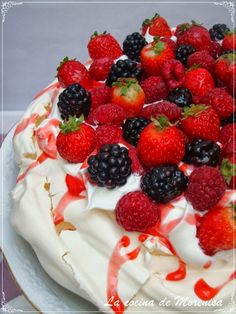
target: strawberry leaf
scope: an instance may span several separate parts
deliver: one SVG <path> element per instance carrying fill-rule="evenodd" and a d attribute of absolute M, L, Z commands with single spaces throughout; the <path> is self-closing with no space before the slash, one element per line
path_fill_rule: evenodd
<path fill-rule="evenodd" d="M 70 116 L 68 120 L 64 121 L 64 122 L 59 124 L 59 127 L 60 129 L 63 134 L 67 134 L 69 133 L 78 131 L 79 129 L 80 124 L 84 121 L 84 116 L 82 115 L 78 118 L 75 116 Z"/>
<path fill-rule="evenodd" d="M 155 54 L 159 55 L 160 54 L 165 50 L 166 46 L 166 45 L 165 43 L 161 41 L 157 41 L 154 46 L 154 50 L 153 48 Z"/>
<path fill-rule="evenodd" d="M 151 117 L 151 121 L 153 122 L 155 126 L 159 131 L 163 130 L 167 127 L 172 126 L 172 125 L 168 119 L 165 115 L 161 115 L 155 118 L 153 117 Z"/>
<path fill-rule="evenodd" d="M 236 165 L 232 163 L 227 159 L 223 159 L 220 168 L 221 174 L 223 175 L 228 185 L 229 185 L 232 178 L 232 177 L 236 175 Z"/>
<path fill-rule="evenodd" d="M 76 60 L 76 58 L 71 59 L 70 60 L 68 56 L 67 56 L 62 59 L 64 60 L 61 60 L 59 66 L 57 67 L 57 71 L 59 71 L 62 65 L 67 62 L 71 60 Z"/>
<path fill-rule="evenodd" d="M 203 105 L 192 105 L 189 107 L 187 106 L 183 108 L 183 113 L 182 111 L 183 119 L 185 119 L 192 116 L 197 116 L 202 112 L 209 108 L 209 106 Z"/>

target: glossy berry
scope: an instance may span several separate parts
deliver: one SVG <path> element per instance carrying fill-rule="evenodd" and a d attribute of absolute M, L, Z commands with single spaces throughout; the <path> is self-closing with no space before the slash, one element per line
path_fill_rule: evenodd
<path fill-rule="evenodd" d="M 185 154 L 184 161 L 189 164 L 193 164 L 197 166 L 207 165 L 211 166 L 215 166 L 219 163 L 220 155 L 221 150 L 219 145 L 210 140 L 207 140 L 197 139 L 187 144 Z"/>
<path fill-rule="evenodd" d="M 110 86 L 120 78 L 135 78 L 140 81 L 142 72 L 141 67 L 138 66 L 136 62 L 129 59 L 124 59 L 126 60 L 119 60 L 111 66 L 110 73 L 109 71 L 108 77 L 106 81 L 106 85 Z"/>
<path fill-rule="evenodd" d="M 174 122 L 180 119 L 181 117 L 181 108 L 180 108 L 174 103 L 164 100 L 147 106 L 143 108 L 140 114 L 140 116 L 147 118 L 145 119 L 151 119 L 153 116 L 154 118 L 161 115 L 165 115 L 171 122 Z"/>
<path fill-rule="evenodd" d="M 194 47 L 190 45 L 181 45 L 177 47 L 175 51 L 175 55 L 176 59 L 182 62 L 185 66 L 187 65 L 187 61 L 188 57 L 189 56 L 196 51 Z"/>
<path fill-rule="evenodd" d="M 181 62 L 177 60 L 173 59 L 171 60 L 167 60 L 163 65 L 161 72 L 161 74 L 167 86 L 170 91 L 175 89 L 176 88 L 183 86 L 183 84 L 185 80 L 185 68 Z"/>
<path fill-rule="evenodd" d="M 100 125 L 107 124 L 121 125 L 126 116 L 126 114 L 123 108 L 115 104 L 111 103 L 109 104 L 104 104 L 97 107 L 96 109 L 92 110 L 89 116 L 88 122 L 91 124 L 96 124 Z"/>
<path fill-rule="evenodd" d="M 224 119 L 221 120 L 221 126 L 224 126 L 228 124 L 235 123 L 236 123 L 236 114 L 235 112 L 231 114 L 228 118 Z"/>
<path fill-rule="evenodd" d="M 222 40 L 227 32 L 231 31 L 230 30 L 225 24 L 214 24 L 212 28 L 209 29 L 209 32 L 212 40 Z"/>
<path fill-rule="evenodd" d="M 76 83 L 70 85 L 59 95 L 59 99 L 57 105 L 61 115 L 62 119 L 65 120 L 69 118 L 69 116 L 75 116 L 78 118 L 83 114 L 86 118 L 88 115 L 90 110 L 91 102 L 91 96 L 90 92 L 86 90 L 80 85 Z"/>
<path fill-rule="evenodd" d="M 142 49 L 147 43 L 145 39 L 140 33 L 136 32 L 135 32 L 130 35 L 127 36 L 123 43 L 123 53 L 127 55 L 129 59 L 137 61 L 140 61 L 140 53 Z"/>
<path fill-rule="evenodd" d="M 144 128 L 150 123 L 150 120 L 149 120 L 145 118 L 140 118 L 134 117 L 136 118 L 128 118 L 125 122 L 122 127 L 123 131 L 123 136 L 126 141 L 136 147 L 141 133 Z"/>
<path fill-rule="evenodd" d="M 109 57 L 103 57 L 105 58 L 96 59 L 94 60 L 89 69 L 89 72 L 91 76 L 94 80 L 101 81 L 105 80 L 107 77 L 111 67 L 113 63 L 113 59 Z"/>
<path fill-rule="evenodd" d="M 144 192 L 150 197 L 156 201 L 162 203 L 166 203 L 170 201 L 182 193 L 186 189 L 187 185 L 187 178 L 183 172 L 179 169 L 177 165 L 168 164 L 160 166 L 154 168 L 143 176 L 141 183 L 141 187 Z"/>
<path fill-rule="evenodd" d="M 95 133 L 95 144 L 97 149 L 100 149 L 104 144 L 108 144 L 117 143 L 119 142 L 122 135 L 122 131 L 121 128 L 115 125 L 111 124 L 103 124 L 105 125 L 100 125 L 96 128 Z"/>
<path fill-rule="evenodd" d="M 89 166 L 87 170 L 91 181 L 95 183 L 99 186 L 109 188 L 107 189 L 112 189 L 118 186 L 122 186 L 127 183 L 127 179 L 131 173 L 131 160 L 128 154 L 128 150 L 124 147 L 119 146 L 121 145 L 115 144 L 107 144 L 102 146 L 98 153 L 98 154 L 90 156 L 88 159 L 88 164 Z"/>
<path fill-rule="evenodd" d="M 192 103 L 192 97 L 190 91 L 186 88 L 181 87 L 173 90 L 169 93 L 168 97 L 167 97 L 169 101 L 175 103 L 177 106 L 182 107 L 190 106 Z"/>
<path fill-rule="evenodd" d="M 166 98 L 168 94 L 168 90 L 166 85 L 162 77 L 160 76 L 150 76 L 144 80 L 141 84 L 141 86 L 145 94 L 145 103 L 148 104 L 161 100 Z"/>

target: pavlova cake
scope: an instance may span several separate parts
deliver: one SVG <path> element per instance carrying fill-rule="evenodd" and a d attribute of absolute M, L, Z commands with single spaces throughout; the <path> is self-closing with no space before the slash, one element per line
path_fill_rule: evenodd
<path fill-rule="evenodd" d="M 14 207 L 12 214 L 12 223 L 19 234 L 29 242 L 36 253 L 43 268 L 59 284 L 93 303 L 101 310 L 115 313 L 144 312 L 163 310 L 185 311 L 222 309 L 232 303 L 235 272 L 234 250 L 236 229 L 235 224 L 235 203 L 236 194 L 233 190 L 236 170 L 234 156 L 234 102 L 235 82 L 232 75 L 235 64 L 235 35 L 223 24 L 216 24 L 209 30 L 193 21 L 179 25 L 172 30 L 164 18 L 157 14 L 153 18 L 145 20 L 140 32 L 134 32 L 125 38 L 122 48 L 110 33 L 93 34 L 88 43 L 89 61 L 84 65 L 75 59 L 64 58 L 57 70 L 57 79 L 36 96 L 15 129 L 13 141 L 16 158 L 20 168 L 16 186 L 12 192 Z"/>

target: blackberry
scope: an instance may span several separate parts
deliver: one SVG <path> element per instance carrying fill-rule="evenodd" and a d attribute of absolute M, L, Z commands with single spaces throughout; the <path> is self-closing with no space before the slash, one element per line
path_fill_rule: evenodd
<path fill-rule="evenodd" d="M 140 53 L 142 49 L 147 43 L 145 39 L 140 33 L 136 32 L 135 32 L 130 35 L 127 36 L 123 43 L 123 51 L 131 60 L 140 61 Z"/>
<path fill-rule="evenodd" d="M 235 123 L 236 123 L 236 112 L 233 113 L 227 118 L 221 120 L 221 125 L 222 127 L 228 124 Z"/>
<path fill-rule="evenodd" d="M 230 30 L 225 24 L 216 24 L 214 25 L 213 26 L 213 27 L 209 29 L 209 32 L 212 40 L 222 40 L 227 32 L 231 31 Z"/>
<path fill-rule="evenodd" d="M 106 144 L 101 147 L 98 154 L 88 157 L 88 171 L 91 181 L 95 183 L 101 187 L 105 187 L 109 189 L 113 189 L 117 186 L 122 186 L 127 183 L 127 179 L 131 173 L 131 160 L 128 155 L 128 150 L 124 147 L 119 146 L 121 145 L 115 144 Z"/>
<path fill-rule="evenodd" d="M 184 161 L 189 164 L 193 164 L 197 166 L 201 166 L 206 165 L 211 166 L 215 166 L 219 163 L 221 150 L 219 145 L 210 140 L 196 139 L 190 143 L 189 142 L 186 146 L 186 150 L 185 154 Z"/>
<path fill-rule="evenodd" d="M 144 192 L 150 197 L 156 201 L 162 203 L 166 203 L 170 201 L 179 195 L 186 190 L 188 180 L 184 173 L 180 170 L 179 170 L 178 166 L 173 164 L 165 165 L 156 167 L 151 170 L 144 175 L 141 181 L 141 187 Z"/>
<path fill-rule="evenodd" d="M 183 63 L 186 67 L 187 63 L 187 60 L 189 55 L 190 55 L 196 51 L 194 47 L 190 45 L 181 45 L 176 48 L 175 53 L 176 59 Z"/>
<path fill-rule="evenodd" d="M 138 142 L 141 132 L 150 122 L 148 119 L 140 117 L 136 117 L 134 118 L 130 118 L 126 119 L 126 120 L 122 127 L 123 131 L 123 136 L 126 141 L 134 146 L 137 146 Z"/>
<path fill-rule="evenodd" d="M 86 118 L 88 115 L 90 110 L 91 102 L 91 95 L 89 91 L 85 90 L 82 86 L 77 83 L 75 83 L 70 85 L 59 95 L 59 99 L 57 105 L 59 109 L 61 116 L 62 120 L 68 120 L 69 116 L 75 116 L 78 118 L 83 114 Z"/>
<path fill-rule="evenodd" d="M 142 79 L 141 78 L 142 71 L 141 67 L 138 66 L 136 62 L 129 59 L 124 59 L 126 60 L 119 60 L 114 64 L 112 66 L 108 75 L 108 77 L 106 81 L 106 85 L 109 86 L 110 86 L 120 78 L 135 78 L 138 80 Z"/>
<path fill-rule="evenodd" d="M 192 96 L 190 92 L 187 88 L 183 88 L 179 87 L 181 88 L 177 88 L 171 91 L 167 97 L 167 98 L 169 101 L 174 103 L 180 107 L 190 106 L 192 102 Z"/>

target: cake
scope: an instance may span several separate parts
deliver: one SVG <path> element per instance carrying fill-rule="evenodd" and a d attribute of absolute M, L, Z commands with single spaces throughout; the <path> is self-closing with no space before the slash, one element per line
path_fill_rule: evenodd
<path fill-rule="evenodd" d="M 122 48 L 112 34 L 93 34 L 88 44 L 89 59 L 85 65 L 74 59 L 65 58 L 58 67 L 57 78 L 36 96 L 15 128 L 13 140 L 15 154 L 20 170 L 12 195 L 14 206 L 11 218 L 14 228 L 32 247 L 45 271 L 59 284 L 96 305 L 101 310 L 115 313 L 144 312 L 163 310 L 185 311 L 222 309 L 232 305 L 235 273 L 235 217 L 234 210 L 236 194 L 233 188 L 235 172 L 233 147 L 234 139 L 234 83 L 232 78 L 235 57 L 233 36 L 225 24 L 216 24 L 208 31 L 203 25 L 186 23 L 171 29 L 164 18 L 157 14 L 151 19 L 146 19 L 140 31 L 127 36 Z"/>

